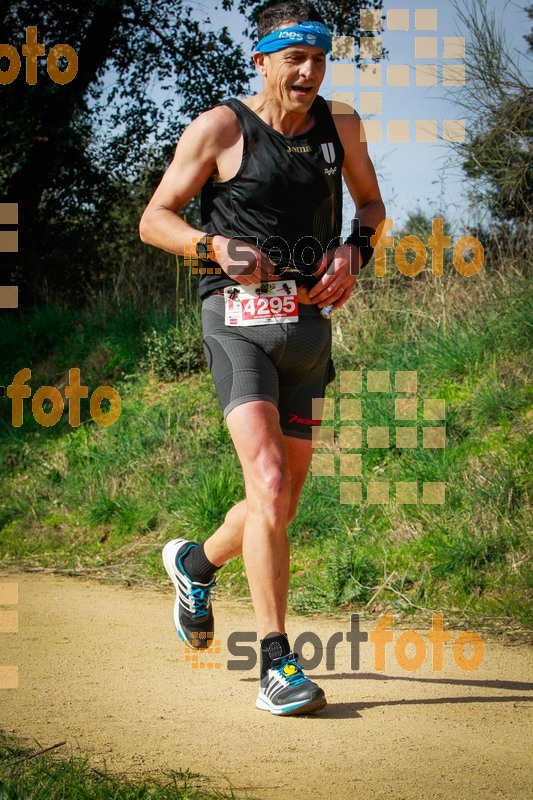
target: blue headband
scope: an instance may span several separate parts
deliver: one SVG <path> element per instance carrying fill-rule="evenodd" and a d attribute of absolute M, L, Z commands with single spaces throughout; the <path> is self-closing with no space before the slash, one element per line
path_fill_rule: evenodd
<path fill-rule="evenodd" d="M 256 46 L 256 52 L 267 53 L 272 53 L 291 46 L 303 45 L 320 47 L 328 54 L 332 49 L 332 38 L 326 26 L 320 22 L 310 21 L 305 21 L 298 24 L 275 31 L 263 37 Z"/>

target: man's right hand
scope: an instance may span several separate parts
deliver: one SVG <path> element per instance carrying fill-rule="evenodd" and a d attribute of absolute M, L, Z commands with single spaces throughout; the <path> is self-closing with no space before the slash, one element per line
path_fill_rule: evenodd
<path fill-rule="evenodd" d="M 257 284 L 281 279 L 275 272 L 276 266 L 269 258 L 256 247 L 235 238 L 230 239 L 217 234 L 212 237 L 212 243 L 215 255 L 215 260 L 228 276 L 243 285 Z"/>

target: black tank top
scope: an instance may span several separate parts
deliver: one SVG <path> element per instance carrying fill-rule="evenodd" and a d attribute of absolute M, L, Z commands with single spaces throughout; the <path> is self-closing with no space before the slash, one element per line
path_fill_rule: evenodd
<path fill-rule="evenodd" d="M 228 106 L 235 114 L 243 134 L 243 157 L 238 173 L 232 179 L 222 182 L 210 178 L 201 192 L 201 210 L 202 228 L 207 233 L 234 237 L 257 246 L 277 263 L 276 273 L 309 288 L 316 283 L 316 262 L 328 248 L 339 245 L 342 226 L 342 170 L 344 151 L 332 116 L 324 97 L 316 96 L 312 109 L 316 122 L 308 132 L 287 137 L 273 129 L 245 104 L 233 97 L 218 104 Z M 200 296 L 203 300 L 210 292 L 238 283 L 223 273 L 202 275 L 200 282 Z M 216 264 L 211 261 L 202 261 L 200 265 L 212 269 Z"/>

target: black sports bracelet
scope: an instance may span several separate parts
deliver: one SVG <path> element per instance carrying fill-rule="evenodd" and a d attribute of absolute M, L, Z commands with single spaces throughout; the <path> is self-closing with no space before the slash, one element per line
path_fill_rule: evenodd
<path fill-rule="evenodd" d="M 353 232 L 345 239 L 344 244 L 354 245 L 358 247 L 362 256 L 362 261 L 360 269 L 364 268 L 371 259 L 374 249 L 370 244 L 370 237 L 375 235 L 376 231 L 372 227 L 366 226 L 361 226 L 358 231 Z"/>

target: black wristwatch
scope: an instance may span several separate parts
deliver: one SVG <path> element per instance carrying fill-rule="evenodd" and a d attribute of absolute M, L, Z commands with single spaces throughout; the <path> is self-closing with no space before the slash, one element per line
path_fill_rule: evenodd
<path fill-rule="evenodd" d="M 363 269 L 370 260 L 375 249 L 370 244 L 370 238 L 375 235 L 376 231 L 375 229 L 369 226 L 362 226 L 355 230 L 345 239 L 344 244 L 348 244 L 356 246 L 359 248 L 362 258 L 360 269 Z"/>
<path fill-rule="evenodd" d="M 196 247 L 196 253 L 199 259 L 208 260 L 214 255 L 214 250 L 212 242 L 213 235 L 209 234 L 206 234 L 197 242 Z"/>

